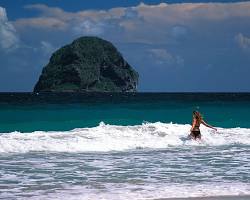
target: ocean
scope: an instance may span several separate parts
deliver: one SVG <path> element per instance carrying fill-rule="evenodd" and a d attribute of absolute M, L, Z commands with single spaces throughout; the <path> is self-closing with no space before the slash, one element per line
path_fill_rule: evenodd
<path fill-rule="evenodd" d="M 126 200 L 199 199 L 208 200 L 221 199 L 238 199 L 243 200 L 250 199 L 250 93 L 113 93 L 84 93 L 80 94 L 68 93 L 45 93 L 41 94 L 23 93 L 0 93 L 0 199 L 45 200 L 49 199 L 96 200 Z M 205 121 L 216 127 L 217 131 L 201 126 L 202 141 L 189 140 L 188 136 L 191 126 L 193 109 L 201 112 Z"/>

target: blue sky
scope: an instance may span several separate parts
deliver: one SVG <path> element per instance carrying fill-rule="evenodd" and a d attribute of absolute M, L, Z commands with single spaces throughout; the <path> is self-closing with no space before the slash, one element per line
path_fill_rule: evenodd
<path fill-rule="evenodd" d="M 166 1 L 109 0 L 111 1 L 89 0 L 0 0 L 0 92 L 15 91 L 32 91 L 43 67 L 47 64 L 51 54 L 55 50 L 81 36 L 91 35 L 100 37 L 111 41 L 123 55 L 130 65 L 134 67 L 140 74 L 139 91 L 160 92 L 242 92 L 250 92 L 250 1 L 208 1 L 202 0 L 184 1 L 178 0 Z"/>

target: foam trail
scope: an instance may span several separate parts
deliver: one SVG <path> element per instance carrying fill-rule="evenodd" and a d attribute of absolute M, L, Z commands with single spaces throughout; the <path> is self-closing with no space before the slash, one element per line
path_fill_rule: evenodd
<path fill-rule="evenodd" d="M 108 184 L 101 190 L 82 186 L 68 187 L 66 186 L 64 191 L 59 191 L 53 194 L 45 195 L 39 195 L 38 193 L 39 198 L 32 198 L 35 200 L 41 199 L 45 200 L 50 199 L 58 200 L 63 199 L 76 200 L 80 200 L 84 199 L 89 200 L 128 200 L 157 199 L 168 198 L 166 199 L 185 198 L 214 197 L 214 199 L 219 199 L 215 197 L 227 197 L 234 196 L 236 200 L 240 196 L 249 198 L 250 192 L 250 187 L 248 184 L 240 183 L 220 183 L 220 185 L 206 184 L 183 185 L 173 184 L 151 184 L 138 186 L 134 185 L 124 184 L 115 184 Z"/>
<path fill-rule="evenodd" d="M 48 132 L 38 131 L 30 133 L 19 133 L 21 132 L 4 133 L 0 134 L 0 153 L 24 153 L 34 151 L 61 152 L 96 152 L 119 151 L 133 150 L 139 148 L 150 148 L 154 149 L 186 146 L 201 145 L 214 146 L 238 144 L 245 145 L 250 145 L 250 129 L 242 128 L 234 128 L 228 129 L 218 128 L 218 132 L 216 134 L 214 131 L 203 126 L 201 127 L 202 141 L 199 142 L 186 139 L 191 126 L 189 125 L 155 122 L 157 123 L 145 123 L 141 125 L 129 126 L 106 125 L 102 121 L 99 126 L 92 128 L 80 128 L 69 131 L 59 132 Z"/>

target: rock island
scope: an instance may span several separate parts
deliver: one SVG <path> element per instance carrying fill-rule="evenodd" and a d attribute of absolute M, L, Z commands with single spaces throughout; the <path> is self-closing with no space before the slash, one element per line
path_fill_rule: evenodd
<path fill-rule="evenodd" d="M 82 37 L 75 40 L 70 44 L 63 47 L 54 52 L 51 57 L 48 64 L 43 69 L 39 79 L 34 88 L 34 92 L 137 92 L 138 79 L 139 75 L 124 59 L 119 51 L 115 48 L 113 44 L 107 41 L 97 37 Z"/>

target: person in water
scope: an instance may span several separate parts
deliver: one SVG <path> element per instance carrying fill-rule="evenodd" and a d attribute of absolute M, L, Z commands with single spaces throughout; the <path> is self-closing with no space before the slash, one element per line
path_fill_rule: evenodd
<path fill-rule="evenodd" d="M 197 139 L 201 139 L 200 126 L 200 124 L 202 124 L 217 131 L 217 129 L 206 123 L 202 118 L 201 114 L 197 111 L 193 111 L 193 117 L 192 126 L 190 130 L 191 133 L 190 134 L 191 138 L 196 140 Z"/>

